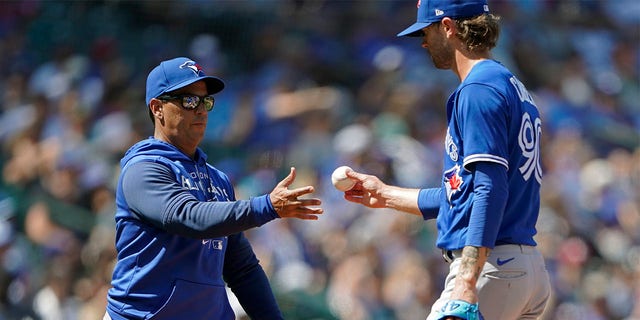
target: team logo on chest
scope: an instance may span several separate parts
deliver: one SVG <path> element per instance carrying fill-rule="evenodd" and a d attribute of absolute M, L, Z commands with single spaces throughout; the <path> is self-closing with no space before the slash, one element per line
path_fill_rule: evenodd
<path fill-rule="evenodd" d="M 463 178 L 459 175 L 460 169 L 460 165 L 455 165 L 454 167 L 444 172 L 444 182 L 446 189 L 447 194 L 447 198 L 450 202 L 452 196 L 461 189 L 463 182 Z"/>

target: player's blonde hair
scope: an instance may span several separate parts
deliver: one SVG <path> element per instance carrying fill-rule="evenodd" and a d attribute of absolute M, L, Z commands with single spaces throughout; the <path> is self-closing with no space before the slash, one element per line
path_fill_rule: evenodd
<path fill-rule="evenodd" d="M 484 14 L 466 19 L 456 19 L 457 36 L 465 44 L 467 49 L 470 52 L 479 52 L 488 51 L 495 47 L 499 37 L 500 30 L 499 23 L 500 17 L 492 14 Z"/>

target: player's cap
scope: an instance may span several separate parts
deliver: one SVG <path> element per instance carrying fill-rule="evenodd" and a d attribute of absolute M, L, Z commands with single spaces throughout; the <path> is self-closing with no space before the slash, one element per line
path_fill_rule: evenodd
<path fill-rule="evenodd" d="M 165 93 L 173 91 L 181 88 L 200 80 L 204 80 L 207 87 L 208 94 L 213 94 L 219 92 L 224 89 L 224 82 L 219 78 L 211 76 L 207 76 L 199 65 L 191 59 L 184 57 L 180 57 L 162 62 L 149 73 L 146 84 L 146 105 L 148 106 L 151 99 L 158 97 Z"/>
<path fill-rule="evenodd" d="M 489 12 L 487 0 L 418 0 L 417 7 L 417 21 L 396 36 L 401 37 L 401 36 L 418 37 L 423 36 L 422 29 L 430 25 L 435 22 L 439 22 L 442 18 L 447 17 L 455 19 L 471 17 Z"/>

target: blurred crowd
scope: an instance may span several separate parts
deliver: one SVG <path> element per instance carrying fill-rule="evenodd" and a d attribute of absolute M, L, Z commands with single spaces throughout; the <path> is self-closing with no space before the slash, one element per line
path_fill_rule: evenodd
<path fill-rule="evenodd" d="M 0 130 L 2 181 L 0 188 L 0 319 L 91 320 L 103 317 L 114 258 L 114 190 L 121 157 L 131 144 L 153 133 L 144 102 L 145 76 L 161 59 L 186 55 L 226 81 L 226 89 L 217 96 L 203 145 L 212 164 L 229 174 L 241 199 L 266 193 L 294 166 L 299 170 L 296 185 L 314 184 L 326 212 L 317 222 L 280 220 L 247 232 L 287 319 L 411 320 L 425 318 L 442 285 L 448 267 L 435 247 L 435 222 L 391 211 L 366 209 L 344 201 L 329 179 L 332 170 L 341 164 L 379 176 L 387 183 L 408 187 L 439 186 L 445 125 L 445 101 L 459 81 L 451 72 L 435 70 L 419 39 L 394 37 L 415 19 L 416 1 L 292 1 L 27 1 L 0 1 Z M 542 206 L 536 239 L 547 261 L 554 292 L 544 319 L 590 320 L 613 319 L 640 319 L 640 1 L 489 0 L 492 11 L 502 16 L 502 33 L 493 56 L 514 71 L 534 95 L 544 121 Z M 236 304 L 238 319 L 244 319 L 243 310 Z"/>

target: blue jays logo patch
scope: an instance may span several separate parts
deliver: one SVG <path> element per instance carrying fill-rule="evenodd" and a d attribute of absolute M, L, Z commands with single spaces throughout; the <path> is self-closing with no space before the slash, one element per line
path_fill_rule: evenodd
<path fill-rule="evenodd" d="M 454 167 L 444 172 L 444 182 L 446 189 L 447 195 L 447 199 L 450 201 L 453 194 L 460 190 L 463 183 L 461 176 L 459 175 L 460 167 L 459 165 L 455 165 Z"/>
<path fill-rule="evenodd" d="M 181 70 L 182 69 L 189 69 L 199 76 L 203 76 L 205 74 L 204 73 L 200 65 L 197 64 L 193 61 L 187 61 L 180 65 Z"/>

